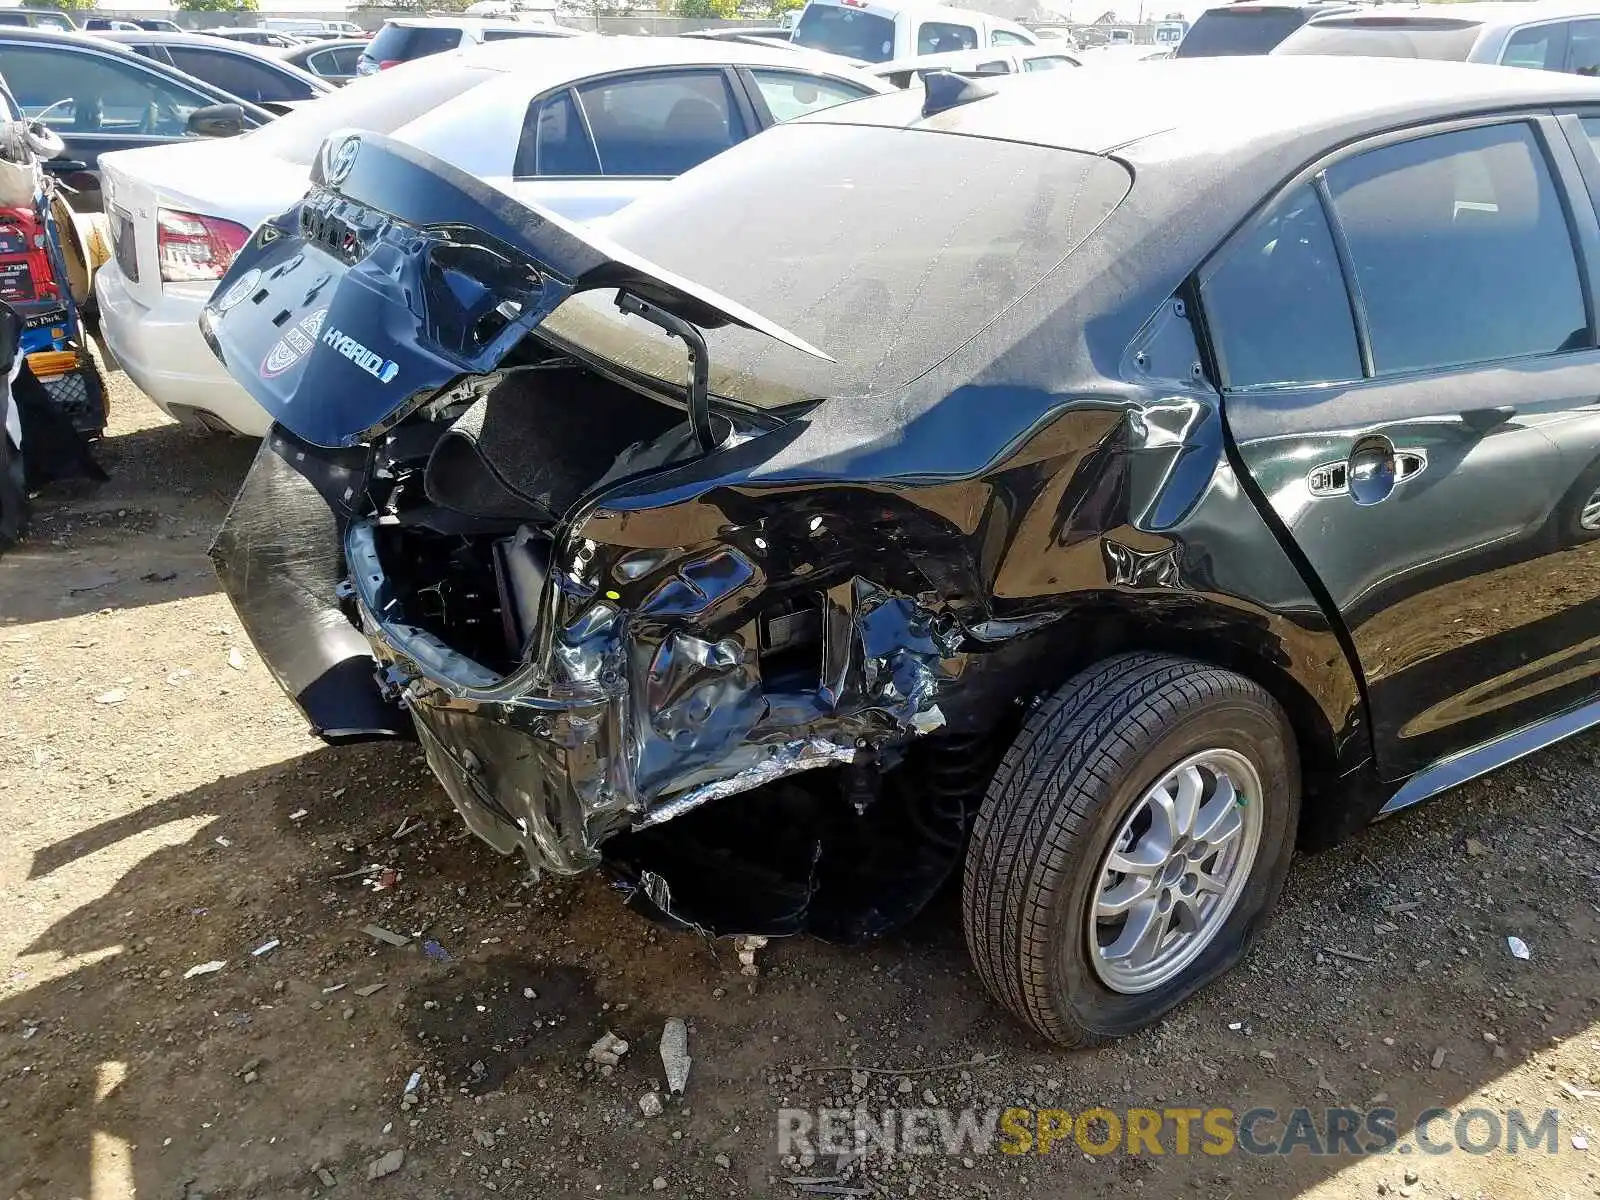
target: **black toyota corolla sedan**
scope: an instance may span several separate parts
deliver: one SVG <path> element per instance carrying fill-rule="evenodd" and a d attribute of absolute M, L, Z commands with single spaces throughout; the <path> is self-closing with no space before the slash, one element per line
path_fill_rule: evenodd
<path fill-rule="evenodd" d="M 973 960 L 993 995 L 1044 1038 L 1077 1045 L 1140 1028 L 1234 964 L 1268 917 L 1297 844 L 1314 848 L 1600 720 L 1600 83 L 1543 73 L 1407 61 L 1231 59 L 981 82 L 932 74 L 925 89 L 831 108 L 753 138 L 594 229 L 570 225 L 380 135 L 338 136 L 325 147 L 307 198 L 262 228 L 221 283 L 202 324 L 217 353 L 277 420 L 217 541 L 220 576 L 266 663 L 327 740 L 413 734 L 472 830 L 544 871 L 612 870 L 653 913 L 713 931 L 868 937 L 904 920 L 959 873 Z"/>

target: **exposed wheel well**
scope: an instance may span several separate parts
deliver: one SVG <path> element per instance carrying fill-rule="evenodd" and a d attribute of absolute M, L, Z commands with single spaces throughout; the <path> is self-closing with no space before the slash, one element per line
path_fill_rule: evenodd
<path fill-rule="evenodd" d="M 1352 797 L 1340 778 L 1349 764 L 1341 764 L 1337 735 L 1318 701 L 1283 665 L 1232 636 L 1226 624 L 1204 629 L 1190 623 L 1151 624 L 1117 613 L 1075 627 L 1065 656 L 1051 656 L 1051 679 L 1041 691 L 1052 689 L 1080 670 L 1118 653 L 1141 650 L 1162 652 L 1232 670 L 1260 685 L 1283 707 L 1296 740 L 1302 772 L 1302 805 L 1297 840 L 1302 849 L 1323 849 L 1366 821 L 1370 814 L 1359 797 Z"/>

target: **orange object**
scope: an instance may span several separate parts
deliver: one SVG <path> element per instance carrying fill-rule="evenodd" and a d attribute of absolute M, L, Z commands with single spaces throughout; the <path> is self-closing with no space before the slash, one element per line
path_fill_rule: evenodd
<path fill-rule="evenodd" d="M 77 352 L 69 350 L 61 351 L 50 350 L 37 352 L 27 355 L 27 363 L 34 376 L 42 380 L 64 374 L 79 367 Z"/>

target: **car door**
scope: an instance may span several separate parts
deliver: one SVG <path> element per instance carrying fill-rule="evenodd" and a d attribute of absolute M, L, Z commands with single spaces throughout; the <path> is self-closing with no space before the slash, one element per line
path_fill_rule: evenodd
<path fill-rule="evenodd" d="M 165 144 L 188 136 L 188 115 L 217 102 L 212 97 L 159 72 L 132 55 L 102 53 L 78 46 L 9 40 L 0 35 L 0 71 L 27 116 L 41 119 L 65 141 L 65 153 L 45 165 L 75 189 L 70 202 L 81 211 L 97 211 L 101 206 L 97 165 L 100 155 L 118 150 Z"/>
<path fill-rule="evenodd" d="M 605 216 L 742 140 L 760 127 L 731 70 L 720 67 L 665 67 L 596 78 L 535 99 L 529 106 L 507 189 L 520 199 L 536 202 L 574 220 L 587 221 Z"/>
<path fill-rule="evenodd" d="M 1447 757 L 1595 700 L 1600 669 L 1600 531 L 1579 524 L 1600 457 L 1600 359 L 1591 307 L 1599 234 L 1588 202 L 1572 205 L 1578 164 L 1551 116 L 1522 116 L 1409 132 L 1343 153 L 1277 200 L 1206 268 L 1201 286 L 1202 305 L 1239 463 L 1331 607 L 1340 614 L 1365 681 L 1374 745 L 1385 777 L 1398 779 Z"/>

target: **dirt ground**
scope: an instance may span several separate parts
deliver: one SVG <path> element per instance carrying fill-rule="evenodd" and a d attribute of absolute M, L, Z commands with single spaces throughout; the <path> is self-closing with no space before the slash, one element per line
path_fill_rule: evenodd
<path fill-rule="evenodd" d="M 1600 1034 L 1595 1023 L 1600 962 L 1600 738 L 1577 739 L 1296 865 L 1279 916 L 1241 969 L 1153 1030 L 1097 1052 L 1063 1053 L 1031 1042 L 985 998 L 968 967 L 951 895 L 898 936 L 852 951 L 798 939 L 761 950 L 759 977 L 743 976 L 732 948 L 647 924 L 598 879 L 535 882 L 467 835 L 410 744 L 330 750 L 311 740 L 249 646 L 210 572 L 205 549 L 254 447 L 185 434 L 115 376 L 115 422 L 98 452 L 114 481 L 45 498 L 33 540 L 0 562 L 0 1196 L 29 1198 L 526 1195 L 675 1196 L 1583 1196 L 1600 1195 Z M 1400 1145 L 1383 1155 L 1243 1154 L 1086 1154 L 1068 1138 L 1043 1156 L 991 1152 L 786 1160 L 778 1151 L 778 1109 L 826 1106 L 997 1108 L 1395 1108 Z M 1559 1113 L 1559 1134 L 1535 1150 L 1431 1154 L 1414 1144 L 1413 1121 L 1429 1107 Z M 664 1083 L 657 1042 L 666 1016 L 686 1018 L 693 1064 L 686 1093 L 647 1118 L 637 1101 Z M 585 1057 L 607 1029 L 633 1044 L 610 1074 Z M 402 1149 L 399 1170 L 369 1183 L 369 1163 Z M 399 948 L 362 932 L 371 924 L 407 937 Z M 1508 934 L 1531 947 L 1527 962 L 1508 951 Z M 815 1071 L 840 1065 L 919 1074 Z"/>

